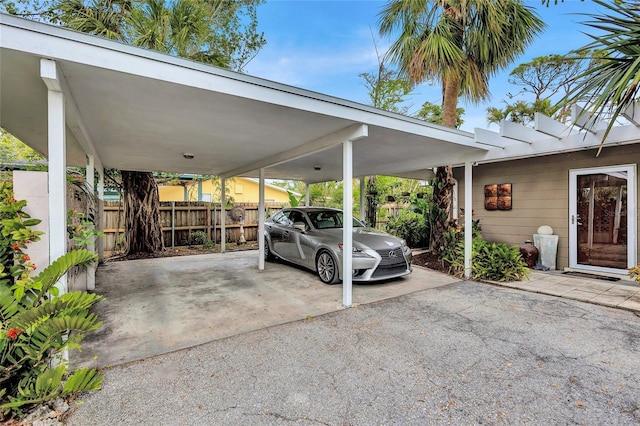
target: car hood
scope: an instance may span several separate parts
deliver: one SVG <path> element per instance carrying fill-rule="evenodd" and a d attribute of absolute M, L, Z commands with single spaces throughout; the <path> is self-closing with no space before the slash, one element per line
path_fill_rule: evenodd
<path fill-rule="evenodd" d="M 400 247 L 400 239 L 382 231 L 371 228 L 356 227 L 353 231 L 353 239 L 356 246 L 359 244 L 364 245 L 374 250 L 383 250 Z M 330 235 L 338 241 L 342 241 L 342 228 L 335 228 L 331 229 L 324 229 L 318 233 L 324 233 Z"/>

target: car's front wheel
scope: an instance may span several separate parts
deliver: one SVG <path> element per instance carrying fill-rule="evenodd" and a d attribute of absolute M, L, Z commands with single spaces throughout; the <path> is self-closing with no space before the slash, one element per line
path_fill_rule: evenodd
<path fill-rule="evenodd" d="M 267 239 L 265 237 L 265 242 L 264 253 L 265 261 L 270 262 L 275 260 L 275 256 L 270 249 L 269 243 Z"/>
<path fill-rule="evenodd" d="M 338 266 L 333 256 L 327 251 L 323 249 L 318 255 L 316 259 L 316 270 L 321 281 L 326 284 L 336 284 L 339 280 Z"/>

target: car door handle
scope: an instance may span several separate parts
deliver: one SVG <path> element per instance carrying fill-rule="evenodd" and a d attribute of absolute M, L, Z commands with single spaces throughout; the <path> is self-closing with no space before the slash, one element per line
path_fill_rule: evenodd
<path fill-rule="evenodd" d="M 289 232 L 288 231 L 284 231 L 283 234 L 284 237 L 288 237 L 289 236 Z"/>

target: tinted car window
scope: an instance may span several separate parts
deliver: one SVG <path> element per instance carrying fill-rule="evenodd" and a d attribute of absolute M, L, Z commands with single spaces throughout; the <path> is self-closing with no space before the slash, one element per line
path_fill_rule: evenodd
<path fill-rule="evenodd" d="M 289 219 L 292 223 L 301 222 L 305 224 L 305 227 L 309 227 L 307 221 L 302 212 L 297 211 L 293 210 L 295 211 L 290 211 L 289 218 Z"/>
<path fill-rule="evenodd" d="M 289 219 L 285 216 L 284 212 L 279 212 L 272 216 L 272 221 L 279 224 L 284 225 L 288 225 L 290 224 Z"/>
<path fill-rule="evenodd" d="M 314 227 L 318 229 L 337 228 L 342 228 L 343 224 L 343 215 L 341 211 L 334 211 L 330 210 L 328 211 L 324 211 L 310 212 L 309 215 L 310 218 Z M 364 226 L 361 222 L 354 218 L 353 219 L 353 227 L 362 227 Z"/>

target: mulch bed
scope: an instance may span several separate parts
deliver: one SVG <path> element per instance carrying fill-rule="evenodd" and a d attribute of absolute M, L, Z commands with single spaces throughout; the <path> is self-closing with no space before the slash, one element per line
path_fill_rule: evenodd
<path fill-rule="evenodd" d="M 428 251 L 423 253 L 413 255 L 412 260 L 413 265 L 419 266 L 445 273 L 448 273 L 448 267 L 441 261 L 439 257 L 431 252 Z"/>

